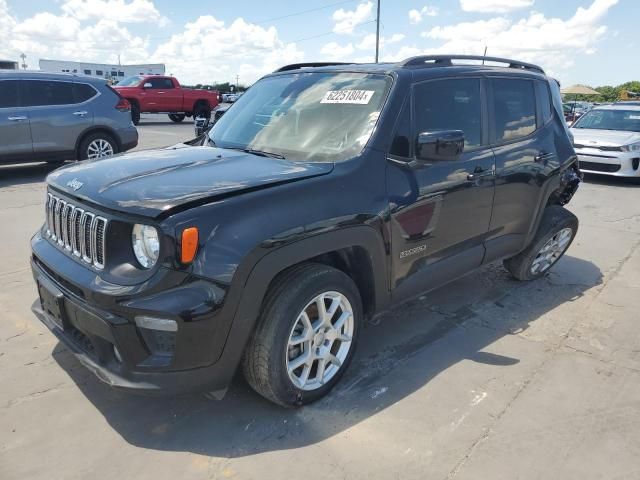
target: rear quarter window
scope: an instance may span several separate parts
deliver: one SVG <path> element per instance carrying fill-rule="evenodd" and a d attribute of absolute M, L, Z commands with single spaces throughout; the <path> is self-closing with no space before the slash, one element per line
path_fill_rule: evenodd
<path fill-rule="evenodd" d="M 81 103 L 86 101 L 96 96 L 97 94 L 96 90 L 92 87 L 90 85 L 81 83 L 76 83 L 73 87 L 73 91 L 75 103 Z"/>

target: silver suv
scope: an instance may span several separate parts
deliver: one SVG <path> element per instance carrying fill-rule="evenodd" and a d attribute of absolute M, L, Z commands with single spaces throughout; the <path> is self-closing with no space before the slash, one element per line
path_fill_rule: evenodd
<path fill-rule="evenodd" d="M 101 79 L 73 75 L 17 71 L 13 72 L 0 72 L 0 163 L 44 161 L 53 162 L 103 157 L 134 148 L 138 141 L 138 133 L 131 120 L 130 104 Z"/>

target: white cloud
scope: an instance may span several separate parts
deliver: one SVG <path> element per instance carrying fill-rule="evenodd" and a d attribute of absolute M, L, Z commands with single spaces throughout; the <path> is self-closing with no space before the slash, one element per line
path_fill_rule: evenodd
<path fill-rule="evenodd" d="M 125 0 L 64 0 L 61 7 L 62 11 L 70 16 L 80 20 L 85 20 L 93 18 L 100 19 L 109 19 L 124 23 L 156 23 L 160 26 L 165 26 L 169 20 L 162 16 L 155 6 L 153 2 L 149 0 L 133 0 L 129 3 Z"/>
<path fill-rule="evenodd" d="M 371 19 L 373 11 L 373 4 L 370 0 L 365 3 L 361 3 L 357 5 L 356 9 L 352 11 L 348 10 L 340 9 L 334 12 L 332 18 L 335 23 L 333 30 L 335 33 L 342 34 L 350 34 L 354 32 L 355 27 Z"/>
<path fill-rule="evenodd" d="M 185 24 L 183 32 L 172 36 L 169 40 L 159 46 L 151 56 L 152 60 L 166 63 L 168 71 L 184 78 L 186 82 L 205 82 L 235 80 L 236 73 L 241 76 L 241 83 L 251 83 L 261 76 L 285 64 L 300 62 L 304 56 L 295 43 L 286 43 L 279 39 L 275 26 L 265 27 L 250 23 L 241 18 L 237 18 L 227 27 L 224 22 L 210 15 L 204 15 L 192 22 Z"/>
<path fill-rule="evenodd" d="M 427 49 L 412 45 L 401 48 L 392 58 L 398 59 L 417 54 L 428 54 L 451 53 L 481 55 L 486 44 L 489 56 L 510 57 L 539 64 L 553 71 L 562 71 L 571 66 L 578 55 L 590 55 L 596 51 L 607 28 L 602 22 L 608 12 L 619 0 L 594 0 L 590 6 L 578 8 L 573 16 L 567 19 L 548 17 L 541 13 L 532 12 L 527 16 L 515 21 L 502 17 L 472 22 L 464 22 L 452 25 L 435 27 L 423 33 L 422 37 L 443 42 L 436 47 Z"/>
<path fill-rule="evenodd" d="M 357 48 L 361 50 L 375 50 L 375 41 L 376 37 L 375 34 L 367 34 L 362 38 L 361 42 L 356 45 Z M 404 34 L 397 33 L 389 37 L 380 36 L 380 44 L 381 50 L 384 46 L 400 42 L 406 38 Z"/>
<path fill-rule="evenodd" d="M 504 13 L 513 10 L 530 7 L 534 4 L 534 0 L 460 0 L 461 9 L 468 12 L 493 13 Z"/>
<path fill-rule="evenodd" d="M 355 49 L 352 43 L 349 43 L 343 46 L 338 44 L 337 42 L 329 42 L 321 48 L 320 53 L 324 56 L 331 60 L 352 61 L 350 56 L 354 53 Z"/>
<path fill-rule="evenodd" d="M 438 9 L 435 7 L 426 5 L 419 10 L 413 9 L 408 12 L 409 20 L 411 24 L 417 24 L 421 22 L 425 16 L 433 17 L 438 15 Z"/>

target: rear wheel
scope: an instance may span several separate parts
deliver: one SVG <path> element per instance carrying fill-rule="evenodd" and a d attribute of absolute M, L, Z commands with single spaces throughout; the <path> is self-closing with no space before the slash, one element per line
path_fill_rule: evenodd
<path fill-rule="evenodd" d="M 562 207 L 553 205 L 546 208 L 537 232 L 531 244 L 521 253 L 504 261 L 504 266 L 516 279 L 524 281 L 536 279 L 544 275 L 562 256 L 570 246 L 578 230 L 578 218 L 572 213 Z"/>
<path fill-rule="evenodd" d="M 248 383 L 259 393 L 271 401 L 287 407 L 304 405 L 323 397 L 334 387 L 344 373 L 353 356 L 362 318 L 362 308 L 359 292 L 352 279 L 339 270 L 324 265 L 308 264 L 293 269 L 281 276 L 268 292 L 258 326 L 245 352 L 243 370 Z"/>
<path fill-rule="evenodd" d="M 98 132 L 89 135 L 83 139 L 81 143 L 80 143 L 78 155 L 79 160 L 104 158 L 118 153 L 118 146 L 116 141 L 109 134 Z"/>
<path fill-rule="evenodd" d="M 173 122 L 178 123 L 182 122 L 185 118 L 186 115 L 184 114 L 169 114 L 168 116 Z"/>
<path fill-rule="evenodd" d="M 205 104 L 198 104 L 195 108 L 193 114 L 194 119 L 200 117 L 208 119 L 212 118 L 211 117 L 211 110 L 209 106 Z"/>
<path fill-rule="evenodd" d="M 133 102 L 131 104 L 131 115 L 132 121 L 134 125 L 138 125 L 140 121 L 140 109 L 137 103 Z"/>

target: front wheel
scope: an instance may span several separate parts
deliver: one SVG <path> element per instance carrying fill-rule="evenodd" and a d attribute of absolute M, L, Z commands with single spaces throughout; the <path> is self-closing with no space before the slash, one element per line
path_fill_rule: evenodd
<path fill-rule="evenodd" d="M 504 261 L 504 266 L 516 279 L 524 281 L 532 280 L 543 276 L 562 256 L 570 246 L 577 232 L 579 222 L 577 216 L 560 206 L 553 205 L 546 208 L 537 232 L 531 244 L 521 253 Z"/>
<path fill-rule="evenodd" d="M 271 401 L 286 407 L 300 406 L 320 399 L 332 389 L 344 373 L 353 356 L 362 318 L 362 306 L 358 289 L 349 276 L 331 267 L 317 264 L 306 264 L 284 273 L 269 290 L 258 325 L 244 355 L 243 368 L 245 377 L 253 389 Z"/>
<path fill-rule="evenodd" d="M 168 114 L 168 116 L 173 122 L 178 123 L 182 122 L 185 118 L 185 114 Z"/>

